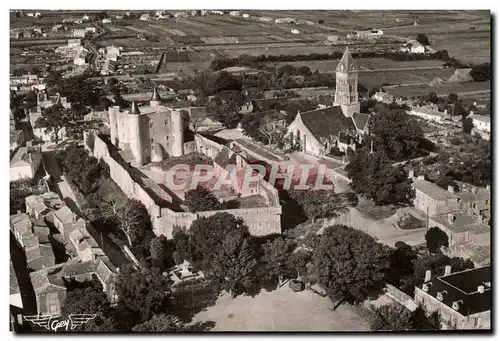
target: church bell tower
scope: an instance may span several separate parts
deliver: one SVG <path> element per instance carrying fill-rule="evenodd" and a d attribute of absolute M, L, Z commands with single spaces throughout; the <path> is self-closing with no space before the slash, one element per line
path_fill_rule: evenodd
<path fill-rule="evenodd" d="M 360 104 L 358 100 L 358 67 L 351 54 L 348 47 L 346 47 L 345 51 L 336 69 L 336 78 L 335 105 L 340 105 L 345 116 L 350 117 L 356 112 L 360 113 Z"/>

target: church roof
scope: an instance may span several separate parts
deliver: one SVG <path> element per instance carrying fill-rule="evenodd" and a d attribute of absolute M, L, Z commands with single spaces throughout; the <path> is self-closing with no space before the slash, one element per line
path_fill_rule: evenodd
<path fill-rule="evenodd" d="M 152 96 L 150 100 L 153 101 L 161 101 L 161 98 L 158 92 L 157 91 L 156 86 L 154 86 L 153 92 Z"/>
<path fill-rule="evenodd" d="M 356 70 L 358 67 L 351 53 L 350 52 L 348 47 L 346 47 L 345 51 L 337 66 L 336 71 L 343 72 L 347 72 L 349 71 Z"/>
<path fill-rule="evenodd" d="M 132 101 L 131 107 L 129 113 L 129 114 L 138 115 L 140 114 L 140 112 L 135 103 L 135 101 Z"/>
<path fill-rule="evenodd" d="M 364 129 L 366 126 L 370 117 L 370 115 L 369 114 L 355 113 L 354 113 L 352 117 L 358 130 L 364 130 Z"/>
<path fill-rule="evenodd" d="M 328 139 L 332 136 L 338 136 L 340 131 L 351 130 L 355 130 L 353 119 L 344 115 L 340 105 L 326 108 L 314 110 L 300 114 L 303 123 L 317 139 L 324 138 Z"/>

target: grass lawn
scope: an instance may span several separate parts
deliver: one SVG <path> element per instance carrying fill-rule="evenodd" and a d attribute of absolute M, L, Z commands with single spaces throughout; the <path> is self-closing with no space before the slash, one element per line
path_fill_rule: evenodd
<path fill-rule="evenodd" d="M 376 206 L 372 200 L 360 196 L 358 205 L 357 210 L 365 216 L 372 219 L 378 220 L 387 218 L 391 216 L 396 213 L 397 208 L 392 205 L 386 206 Z"/>
<path fill-rule="evenodd" d="M 218 298 L 214 305 L 195 315 L 193 319 L 194 323 L 205 321 L 213 321 L 215 325 L 212 331 L 323 331 L 369 331 L 369 321 L 360 314 L 359 308 L 345 303 L 333 311 L 333 304 L 330 299 L 319 295 L 307 290 L 295 293 L 286 285 L 281 288 L 270 292 L 263 290 L 255 297 L 241 296 L 231 299 L 228 294 Z"/>

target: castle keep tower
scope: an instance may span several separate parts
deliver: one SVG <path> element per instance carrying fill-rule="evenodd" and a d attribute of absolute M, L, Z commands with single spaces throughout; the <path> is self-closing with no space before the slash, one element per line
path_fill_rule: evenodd
<path fill-rule="evenodd" d="M 184 132 L 184 128 L 181 110 L 172 110 L 171 113 L 172 131 L 171 129 L 172 141 L 172 145 L 171 149 L 173 157 L 182 156 L 183 154 Z"/>
<path fill-rule="evenodd" d="M 130 139 L 130 149 L 134 157 L 136 162 L 136 166 L 142 166 L 144 163 L 144 149 L 140 122 L 141 117 L 139 109 L 136 106 L 135 101 L 133 101 L 130 110 L 128 114 L 128 119 Z"/>
<path fill-rule="evenodd" d="M 358 67 L 351 54 L 348 47 L 346 47 L 345 51 L 336 69 L 336 78 L 335 105 L 340 105 L 345 116 L 350 117 L 356 112 L 360 113 L 360 104 L 358 100 L 358 72 L 357 74 Z"/>

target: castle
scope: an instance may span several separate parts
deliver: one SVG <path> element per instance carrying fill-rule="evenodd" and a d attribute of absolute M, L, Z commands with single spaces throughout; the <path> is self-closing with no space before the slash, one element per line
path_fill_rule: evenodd
<path fill-rule="evenodd" d="M 180 109 L 173 109 L 162 105 L 160 97 L 155 87 L 149 104 L 138 107 L 135 102 L 132 102 L 130 109 L 121 111 L 119 106 L 114 106 L 109 108 L 110 135 L 112 143 L 125 152 L 130 152 L 132 159 L 131 163 L 135 166 L 140 166 L 152 162 L 159 162 L 163 160 L 167 154 L 174 157 L 183 155 L 184 133 L 186 126 L 186 122 Z"/>

